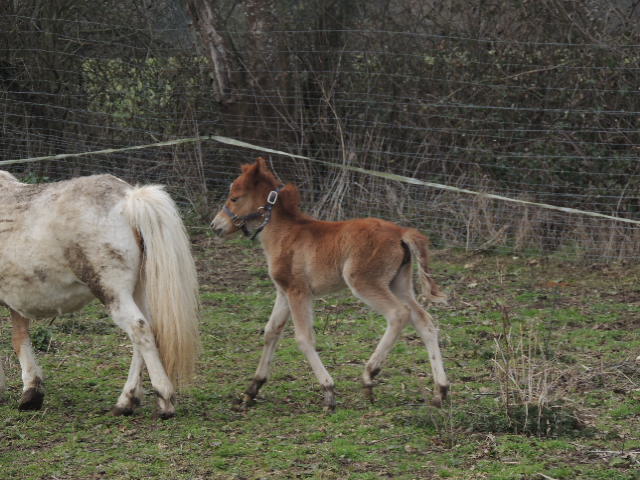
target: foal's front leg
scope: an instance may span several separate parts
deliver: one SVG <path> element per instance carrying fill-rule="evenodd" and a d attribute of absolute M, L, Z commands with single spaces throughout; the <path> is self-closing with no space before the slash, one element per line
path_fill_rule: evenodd
<path fill-rule="evenodd" d="M 311 294 L 304 292 L 288 292 L 287 296 L 294 324 L 296 341 L 300 349 L 306 357 L 324 392 L 324 398 L 323 405 L 326 411 L 334 411 L 336 404 L 334 386 L 334 381 L 324 366 L 315 348 L 315 336 L 313 328 L 313 322 L 312 299 Z"/>
<path fill-rule="evenodd" d="M 19 405 L 19 410 L 39 410 L 43 403 L 44 398 L 43 377 L 42 370 L 36 361 L 28 330 L 29 326 L 29 320 L 15 311 L 11 310 L 11 317 L 13 330 L 12 335 L 12 341 L 14 349 L 19 359 L 22 371 L 23 389 L 23 393 Z"/>
<path fill-rule="evenodd" d="M 286 297 L 279 289 L 277 295 L 272 312 L 264 330 L 264 345 L 261 357 L 252 382 L 246 391 L 242 402 L 244 406 L 248 406 L 252 404 L 260 389 L 267 380 L 271 363 L 278 341 L 281 337 L 286 323 L 290 315 L 289 305 Z"/>

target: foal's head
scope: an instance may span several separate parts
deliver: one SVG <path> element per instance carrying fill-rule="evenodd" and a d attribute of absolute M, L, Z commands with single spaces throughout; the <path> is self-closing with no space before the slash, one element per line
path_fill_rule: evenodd
<path fill-rule="evenodd" d="M 274 195 L 270 194 L 282 184 L 269 169 L 264 158 L 259 157 L 255 163 L 242 165 L 242 174 L 231 183 L 229 195 L 223 207 L 214 218 L 211 225 L 214 231 L 220 235 L 229 235 L 239 230 L 248 223 L 262 222 L 265 213 L 264 208 L 271 200 L 275 200 Z"/>

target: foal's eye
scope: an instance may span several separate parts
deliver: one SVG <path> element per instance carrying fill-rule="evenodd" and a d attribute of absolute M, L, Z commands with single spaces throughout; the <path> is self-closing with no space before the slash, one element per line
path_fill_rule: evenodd
<path fill-rule="evenodd" d="M 233 197 L 229 199 L 231 200 L 230 201 L 233 203 L 234 203 L 240 198 L 238 197 Z"/>

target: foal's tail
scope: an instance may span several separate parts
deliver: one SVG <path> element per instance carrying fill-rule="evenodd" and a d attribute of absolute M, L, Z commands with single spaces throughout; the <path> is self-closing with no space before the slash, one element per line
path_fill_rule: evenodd
<path fill-rule="evenodd" d="M 447 303 L 447 296 L 440 288 L 430 275 L 428 266 L 429 256 L 428 245 L 429 241 L 427 237 L 416 230 L 410 228 L 405 230 L 402 236 L 402 240 L 409 248 L 411 255 L 416 261 L 418 272 L 418 279 L 420 283 L 422 294 L 428 301 L 435 303 Z"/>
<path fill-rule="evenodd" d="M 195 362 L 199 349 L 198 312 L 199 308 L 197 275 L 186 230 L 173 201 L 161 186 L 152 185 L 133 188 L 126 198 L 125 213 L 135 233 L 141 235 L 143 255 L 139 281 L 142 283 L 151 317 L 150 322 L 152 326 L 162 362 L 169 377 L 176 386 L 187 384 L 194 372 Z"/>

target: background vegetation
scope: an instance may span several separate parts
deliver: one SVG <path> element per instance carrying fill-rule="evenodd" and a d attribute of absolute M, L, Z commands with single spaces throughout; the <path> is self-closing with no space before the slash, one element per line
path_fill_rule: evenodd
<path fill-rule="evenodd" d="M 340 2 L 333 0 L 190 0 L 77 2 L 32 0 L 25 2 L 4 1 L 0 32 L 0 103 L 4 115 L 0 158 L 7 159 L 152 143 L 161 140 L 210 133 L 221 134 L 313 158 L 380 169 L 465 188 L 633 218 L 639 213 L 638 115 L 640 111 L 638 26 L 638 5 L 636 1 L 554 0 L 506 2 L 481 0 Z M 636 258 L 639 245 L 637 227 L 510 206 L 422 188 L 405 187 L 317 164 L 274 157 L 279 175 L 302 186 L 308 206 L 326 218 L 339 218 L 364 212 L 401 220 L 429 230 L 442 245 L 475 248 L 488 244 L 518 251 L 563 251 L 603 260 Z M 204 221 L 240 162 L 250 160 L 255 153 L 208 142 L 199 144 L 12 167 L 18 172 L 54 179 L 107 170 L 131 181 L 156 181 L 171 184 L 174 194 L 190 204 Z"/>

